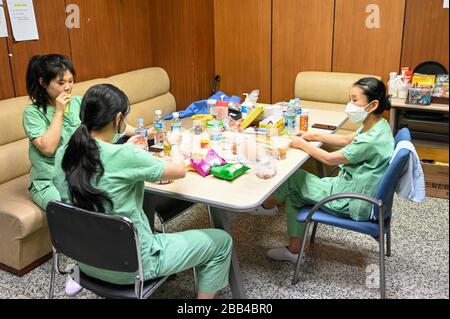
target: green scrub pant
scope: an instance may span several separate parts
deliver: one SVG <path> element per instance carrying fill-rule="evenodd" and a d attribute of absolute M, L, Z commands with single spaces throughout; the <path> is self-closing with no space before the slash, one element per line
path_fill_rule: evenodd
<path fill-rule="evenodd" d="M 312 206 L 324 199 L 326 197 L 332 195 L 332 180 L 335 178 L 320 178 L 303 170 L 298 170 L 275 192 L 274 197 L 278 202 L 286 202 L 287 223 L 288 235 L 290 237 L 304 237 L 305 229 L 305 223 L 298 223 L 296 219 L 299 209 L 305 206 Z M 336 211 L 334 211 L 325 205 L 325 208 L 331 213 L 336 214 Z"/>
<path fill-rule="evenodd" d="M 50 201 L 61 201 L 60 193 L 58 191 L 55 186 L 51 185 L 39 190 L 34 186 L 32 185 L 29 190 L 31 194 L 33 201 L 40 207 L 45 211 L 47 206 Z"/>
<path fill-rule="evenodd" d="M 156 277 L 165 276 L 186 270 L 195 267 L 198 272 L 198 278 L 199 290 L 206 293 L 215 292 L 222 289 L 228 285 L 228 278 L 231 259 L 232 243 L 232 237 L 226 232 L 219 229 L 203 229 L 201 230 L 192 230 L 175 233 L 167 233 L 155 235 L 159 240 L 163 247 L 158 262 Z"/>

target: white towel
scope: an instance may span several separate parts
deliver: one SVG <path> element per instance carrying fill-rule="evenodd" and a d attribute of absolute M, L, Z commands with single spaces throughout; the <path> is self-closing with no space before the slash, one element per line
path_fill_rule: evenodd
<path fill-rule="evenodd" d="M 414 146 L 410 141 L 400 141 L 397 145 L 395 149 L 394 154 L 392 158 L 402 149 L 407 149 L 411 151 L 409 158 L 404 171 L 400 178 L 398 183 L 396 187 L 396 192 L 398 196 L 404 199 L 416 202 L 423 202 L 425 199 L 425 183 L 423 171 L 420 162 L 418 155 Z"/>

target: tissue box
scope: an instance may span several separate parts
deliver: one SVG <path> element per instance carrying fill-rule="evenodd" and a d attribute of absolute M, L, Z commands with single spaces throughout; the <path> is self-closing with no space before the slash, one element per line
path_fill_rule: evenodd
<path fill-rule="evenodd" d="M 279 135 L 283 128 L 284 121 L 282 116 L 278 115 L 271 115 L 259 123 L 259 127 L 270 131 L 270 135 Z"/>

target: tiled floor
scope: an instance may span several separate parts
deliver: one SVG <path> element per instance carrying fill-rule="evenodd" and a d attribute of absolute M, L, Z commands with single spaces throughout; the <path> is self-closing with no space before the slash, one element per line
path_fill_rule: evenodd
<path fill-rule="evenodd" d="M 379 291 L 371 287 L 372 267 L 378 263 L 377 242 L 365 236 L 320 225 L 315 243 L 307 251 L 306 271 L 297 285 L 292 287 L 293 263 L 270 261 L 265 255 L 267 249 L 286 244 L 285 218 L 282 211 L 275 217 L 269 217 L 238 214 L 229 214 L 234 241 L 241 267 L 243 281 L 249 298 L 262 299 L 361 298 L 379 298 Z M 449 298 L 449 217 L 448 200 L 438 199 L 428 199 L 425 203 L 417 204 L 395 199 L 392 232 L 392 256 L 386 260 L 387 298 Z M 50 262 L 48 262 L 22 278 L 0 271 L 0 298 L 47 298 L 50 275 Z M 177 275 L 175 279 L 169 281 L 156 292 L 154 298 L 176 298 L 185 299 L 194 297 L 192 275 L 190 270 Z M 168 231 L 207 227 L 207 213 L 205 207 L 198 206 L 170 224 Z M 64 278 L 57 276 L 55 298 L 64 298 Z M 94 294 L 84 291 L 74 298 L 97 298 Z M 225 289 L 218 294 L 218 298 L 232 298 L 229 289 Z M 68 260 L 64 260 L 63 265 L 67 265 Z"/>

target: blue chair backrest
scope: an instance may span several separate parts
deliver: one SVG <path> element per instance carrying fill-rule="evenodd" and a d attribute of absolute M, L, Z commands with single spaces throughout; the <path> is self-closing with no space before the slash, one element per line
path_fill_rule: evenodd
<path fill-rule="evenodd" d="M 408 160 L 410 153 L 410 151 L 406 149 L 401 149 L 395 156 L 391 162 L 387 170 L 381 180 L 377 188 L 376 196 L 375 197 L 382 200 L 385 206 L 385 216 L 387 219 L 390 218 L 391 214 L 393 199 L 394 192 L 399 179 L 404 171 L 405 166 Z M 411 136 L 408 128 L 404 128 L 399 131 L 395 137 L 395 147 L 401 141 L 411 141 Z M 378 209 L 374 207 L 373 219 L 378 221 Z"/>

